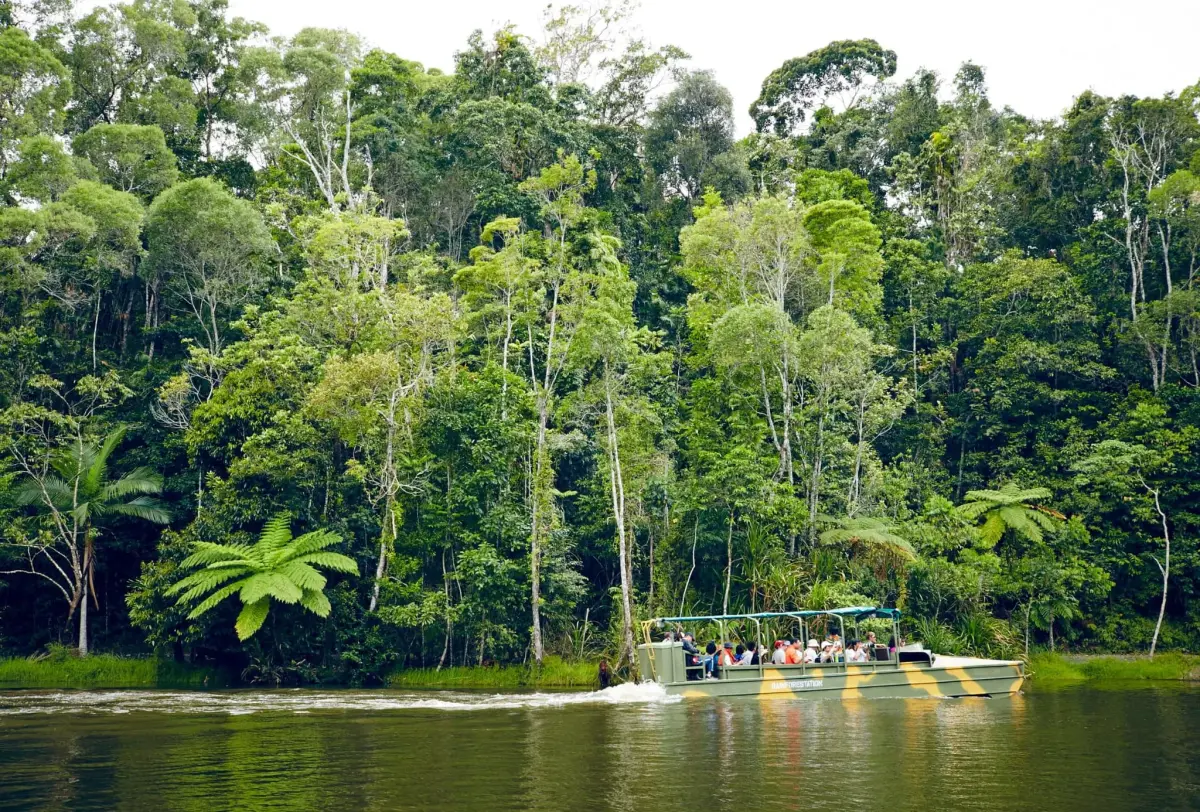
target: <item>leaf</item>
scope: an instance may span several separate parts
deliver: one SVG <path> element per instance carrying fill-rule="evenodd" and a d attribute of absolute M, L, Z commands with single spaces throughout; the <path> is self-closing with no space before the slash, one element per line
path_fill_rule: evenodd
<path fill-rule="evenodd" d="M 309 611 L 323 618 L 328 616 L 331 610 L 331 605 L 328 599 L 323 592 L 316 590 L 305 590 L 300 602 L 303 607 Z"/>
<path fill-rule="evenodd" d="M 239 640 L 245 641 L 260 629 L 268 614 L 270 606 L 270 600 L 265 598 L 255 602 L 244 605 L 235 623 L 235 629 Z"/>
<path fill-rule="evenodd" d="M 297 603 L 302 596 L 302 590 L 284 575 L 277 572 L 257 573 L 248 579 L 241 592 L 241 600 L 245 603 L 255 603 L 267 597 L 273 598 L 289 604 Z"/>

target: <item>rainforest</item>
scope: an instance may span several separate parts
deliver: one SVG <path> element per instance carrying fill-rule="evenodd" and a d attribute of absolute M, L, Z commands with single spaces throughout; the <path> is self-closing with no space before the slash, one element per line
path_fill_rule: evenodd
<path fill-rule="evenodd" d="M 627 22 L 628 5 L 550 7 L 543 30 L 477 30 L 445 73 L 375 48 L 345 29 L 305 29 L 284 38 L 229 12 L 225 0 L 153 0 L 75 8 L 62 0 L 4 1 L 0 17 L 0 655 L 157 657 L 164 666 L 226 667 L 245 683 L 378 685 L 414 669 L 584 667 L 604 656 L 624 675 L 648 617 L 866 605 L 900 607 L 905 635 L 941 652 L 1013 657 L 1045 650 L 1152 654 L 1200 647 L 1200 83 L 1156 98 L 1104 97 L 1083 88 L 1059 117 L 1041 120 L 990 102 L 985 69 L 968 61 L 953 75 L 897 72 L 897 54 L 872 39 L 837 41 L 786 61 L 764 78 L 747 127 L 717 72 L 695 69 L 680 47 L 612 33 Z"/>

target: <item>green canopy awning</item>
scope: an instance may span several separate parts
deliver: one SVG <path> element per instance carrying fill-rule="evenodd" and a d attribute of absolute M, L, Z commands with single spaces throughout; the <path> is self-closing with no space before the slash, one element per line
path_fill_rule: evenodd
<path fill-rule="evenodd" d="M 799 619 L 823 616 L 849 617 L 857 621 L 869 618 L 900 619 L 900 610 L 893 608 L 866 606 L 858 606 L 824 610 L 798 610 L 791 612 L 771 612 L 744 614 L 701 616 L 663 617 L 651 620 L 652 623 L 686 623 L 756 619 L 791 618 Z"/>

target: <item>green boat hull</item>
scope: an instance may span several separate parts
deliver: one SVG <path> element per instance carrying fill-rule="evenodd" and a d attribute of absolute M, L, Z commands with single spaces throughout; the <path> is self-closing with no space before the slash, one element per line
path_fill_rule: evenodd
<path fill-rule="evenodd" d="M 933 656 L 931 662 L 898 662 L 894 660 L 856 664 L 736 666 L 723 668 L 718 679 L 682 680 L 682 652 L 679 652 L 679 669 L 661 667 L 674 651 L 657 651 L 653 663 L 646 646 L 639 646 L 644 675 L 653 675 L 669 694 L 691 698 L 751 696 L 766 698 L 812 699 L 997 697 L 1011 695 L 1019 691 L 1025 678 L 1020 661 L 987 660 L 974 658 Z"/>

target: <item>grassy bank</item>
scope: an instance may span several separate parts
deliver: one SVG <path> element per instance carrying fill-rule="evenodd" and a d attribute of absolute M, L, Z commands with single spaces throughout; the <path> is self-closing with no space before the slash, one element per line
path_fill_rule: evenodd
<path fill-rule="evenodd" d="M 500 690 L 523 688 L 597 688 L 597 662 L 567 662 L 547 656 L 540 671 L 527 666 L 511 665 L 476 667 L 456 667 L 437 669 L 404 669 L 394 672 L 387 680 L 388 687 L 403 688 L 463 688 Z"/>
<path fill-rule="evenodd" d="M 1066 656 L 1055 653 L 1037 653 L 1030 657 L 1029 670 L 1034 681 L 1049 682 L 1119 681 L 1163 681 L 1200 680 L 1200 655 L 1190 655 L 1171 653 L 1161 654 L 1152 659 L 1147 657 L 1083 656 Z"/>
<path fill-rule="evenodd" d="M 10 658 L 0 660 L 0 690 L 54 688 L 202 688 L 226 687 L 229 678 L 217 670 L 152 658 L 136 659 L 99 654 L 85 658 L 71 657 L 49 657 L 41 659 Z"/>

